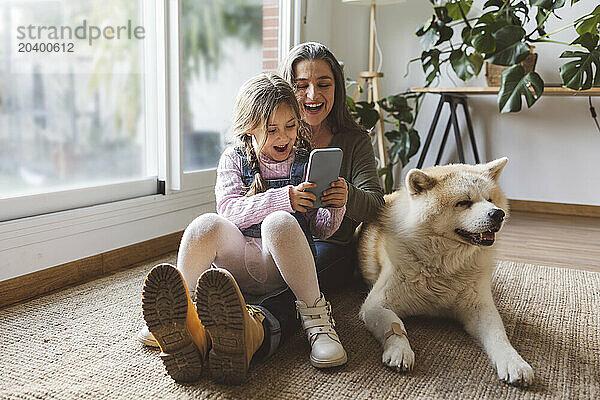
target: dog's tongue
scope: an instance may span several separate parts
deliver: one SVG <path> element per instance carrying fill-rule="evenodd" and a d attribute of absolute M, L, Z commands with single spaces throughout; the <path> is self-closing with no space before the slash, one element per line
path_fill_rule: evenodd
<path fill-rule="evenodd" d="M 489 241 L 493 241 L 495 238 L 495 233 L 493 232 L 485 232 L 481 234 L 483 235 L 482 236 L 483 240 Z"/>

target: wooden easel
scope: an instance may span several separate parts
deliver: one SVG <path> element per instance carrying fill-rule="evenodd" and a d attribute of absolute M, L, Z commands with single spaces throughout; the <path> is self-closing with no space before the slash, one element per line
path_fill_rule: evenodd
<path fill-rule="evenodd" d="M 382 113 L 377 101 L 381 99 L 380 79 L 385 75 L 381 72 L 374 71 L 375 33 L 375 4 L 371 4 L 370 23 L 370 35 L 369 58 L 369 71 L 364 71 L 359 73 L 358 84 L 354 92 L 353 98 L 356 102 L 360 96 L 360 90 L 366 83 L 367 102 L 375 102 L 375 108 L 379 115 L 379 121 L 376 123 L 374 132 L 377 136 L 377 145 L 380 163 L 382 167 L 387 165 L 387 151 L 386 140 L 384 135 L 385 131 Z"/>

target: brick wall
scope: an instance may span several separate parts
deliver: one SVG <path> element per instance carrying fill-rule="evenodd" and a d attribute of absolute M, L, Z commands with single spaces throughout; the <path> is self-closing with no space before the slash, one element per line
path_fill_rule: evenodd
<path fill-rule="evenodd" d="M 275 72 L 278 65 L 278 37 L 279 15 L 279 0 L 263 0 L 263 71 Z"/>

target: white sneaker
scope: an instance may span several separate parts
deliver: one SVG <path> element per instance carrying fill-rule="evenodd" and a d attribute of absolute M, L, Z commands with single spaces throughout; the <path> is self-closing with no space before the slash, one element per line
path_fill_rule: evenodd
<path fill-rule="evenodd" d="M 158 348 L 159 347 L 157 342 L 153 336 L 150 332 L 147 326 L 144 326 L 136 335 L 136 339 L 143 344 L 147 346 L 154 347 Z"/>
<path fill-rule="evenodd" d="M 347 355 L 334 328 L 335 323 L 331 315 L 331 308 L 330 303 L 325 300 L 321 293 L 320 299 L 316 300 L 313 306 L 309 308 L 303 301 L 296 301 L 296 308 L 301 318 L 302 326 L 306 333 L 310 344 L 312 348 L 310 356 L 310 363 L 317 368 L 328 368 L 342 365 L 347 362 Z"/>

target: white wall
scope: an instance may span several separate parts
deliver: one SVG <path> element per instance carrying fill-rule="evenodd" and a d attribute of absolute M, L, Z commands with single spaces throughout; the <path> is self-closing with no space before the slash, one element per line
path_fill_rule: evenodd
<path fill-rule="evenodd" d="M 502 184 L 509 198 L 527 200 L 596 205 L 600 205 L 600 175 L 594 172 L 600 159 L 600 136 L 589 114 L 587 98 L 543 97 L 529 111 L 524 102 L 524 109 L 519 113 L 499 114 L 495 96 L 471 96 L 469 103 L 480 156 L 484 161 L 503 156 L 509 157 L 509 163 L 503 174 Z M 385 96 L 423 85 L 423 75 L 420 64 L 412 63 L 408 77 L 404 77 L 407 61 L 420 56 L 421 46 L 414 32 L 433 12 L 427 0 L 409 0 L 402 4 L 377 7 L 377 29 L 380 44 L 384 53 L 382 91 Z M 355 78 L 368 67 L 368 41 L 369 7 L 344 4 L 338 0 L 307 0 L 307 24 L 303 26 L 303 40 L 319 41 L 329 46 L 339 60 L 344 62 L 347 76 Z M 535 47 L 539 56 L 536 70 L 547 83 L 561 83 L 558 67 L 562 64 L 557 57 L 566 48 L 555 44 L 545 44 Z M 560 28 L 597 5 L 597 0 L 582 0 L 572 8 L 566 7 L 558 13 L 564 20 L 547 25 L 547 32 Z M 427 95 L 416 125 L 423 142 L 429 128 L 439 97 L 435 95 Z M 449 73 L 452 79 L 444 77 L 437 87 L 461 86 L 486 86 L 483 70 L 479 77 L 465 83 Z M 457 162 L 453 137 L 449 137 L 442 163 Z M 432 165 L 439 146 L 440 137 L 436 137 L 432 142 L 425 165 Z M 472 163 L 473 157 L 467 137 L 463 137 L 466 161 Z M 567 30 L 555 39 L 569 41 L 575 38 L 574 30 Z M 443 130 L 449 114 L 445 108 L 437 128 Z M 405 168 L 405 172 L 416 165 L 419 152 Z M 600 98 L 593 98 L 597 110 L 600 115 Z M 467 133 L 460 110 L 461 132 Z M 480 8 L 483 1 L 475 0 Z"/>

